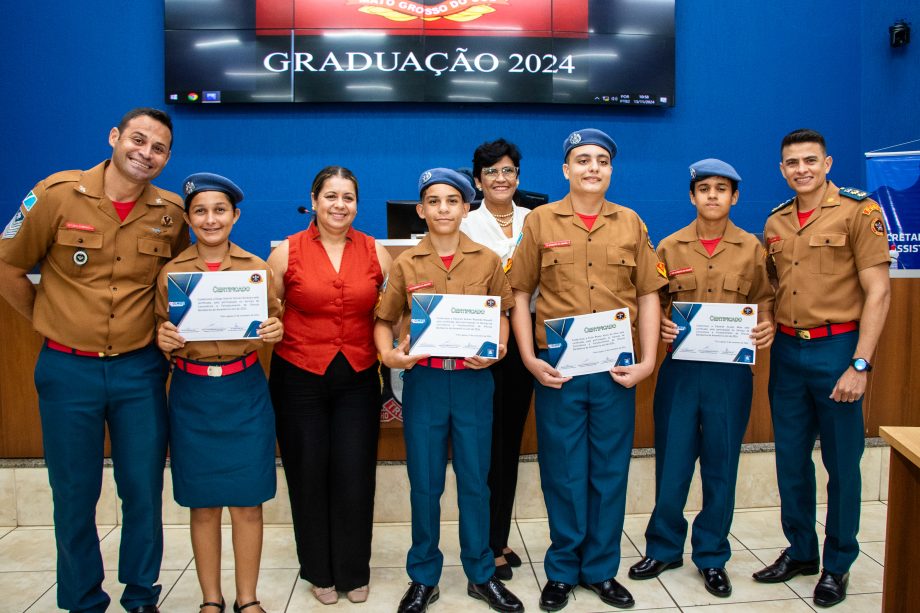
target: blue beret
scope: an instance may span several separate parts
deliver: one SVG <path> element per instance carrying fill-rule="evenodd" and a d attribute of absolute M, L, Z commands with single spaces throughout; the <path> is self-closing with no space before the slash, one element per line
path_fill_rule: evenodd
<path fill-rule="evenodd" d="M 427 170 L 420 175 L 418 183 L 418 187 L 420 196 L 423 191 L 432 184 L 446 184 L 456 188 L 461 194 L 464 202 L 469 203 L 475 198 L 475 190 L 469 178 L 454 170 L 440 167 Z"/>
<path fill-rule="evenodd" d="M 191 200 L 197 193 L 205 191 L 217 191 L 225 193 L 230 199 L 234 206 L 243 200 L 244 196 L 242 190 L 228 178 L 212 173 L 203 172 L 190 175 L 183 181 L 184 205 L 186 210 Z"/>
<path fill-rule="evenodd" d="M 590 128 L 574 131 L 563 142 L 564 160 L 568 157 L 569 152 L 573 149 L 580 146 L 593 144 L 601 147 L 608 151 L 612 160 L 616 155 L 617 151 L 617 147 L 612 138 L 601 130 Z"/>
<path fill-rule="evenodd" d="M 733 167 L 725 162 L 712 158 L 708 158 L 696 162 L 689 167 L 691 180 L 699 180 L 714 176 L 723 177 L 737 182 L 741 182 L 741 177 Z"/>

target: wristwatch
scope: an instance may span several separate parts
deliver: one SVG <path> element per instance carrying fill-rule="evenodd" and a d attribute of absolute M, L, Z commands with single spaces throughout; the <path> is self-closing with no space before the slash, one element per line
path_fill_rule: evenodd
<path fill-rule="evenodd" d="M 850 365 L 858 372 L 867 372 L 872 370 L 872 366 L 869 361 L 863 358 L 852 358 Z"/>

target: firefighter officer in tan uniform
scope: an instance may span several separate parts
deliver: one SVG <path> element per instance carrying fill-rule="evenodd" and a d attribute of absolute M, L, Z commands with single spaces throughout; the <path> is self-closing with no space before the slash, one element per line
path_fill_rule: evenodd
<path fill-rule="evenodd" d="M 46 462 L 53 495 L 57 550 L 58 606 L 71 611 L 105 612 L 111 599 L 102 589 L 103 567 L 95 522 L 95 507 L 101 491 L 105 427 L 109 429 L 115 480 L 123 508 L 118 580 L 125 585 L 120 604 L 130 612 L 155 613 L 161 587 L 157 583 L 163 548 L 161 501 L 167 433 L 165 390 L 167 362 L 154 344 L 154 285 L 160 268 L 189 244 L 181 197 L 151 185 L 171 157 L 172 123 L 166 112 L 140 107 L 127 113 L 108 135 L 112 158 L 90 169 L 58 172 L 37 183 L 26 195 L 0 238 L 0 293 L 45 338 L 35 370 Z M 35 288 L 25 273 L 40 264 L 41 281 Z"/>

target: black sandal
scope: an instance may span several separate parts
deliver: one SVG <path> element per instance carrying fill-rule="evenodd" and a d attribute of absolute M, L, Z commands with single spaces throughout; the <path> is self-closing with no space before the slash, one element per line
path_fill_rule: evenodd
<path fill-rule="evenodd" d="M 260 601 L 253 601 L 243 605 L 238 605 L 236 601 L 234 601 L 233 608 L 234 613 L 240 613 L 244 609 L 254 606 L 259 606 L 259 610 L 263 613 L 266 613 L 264 609 L 262 609 L 260 605 Z"/>
<path fill-rule="evenodd" d="M 223 598 L 221 598 L 221 602 L 219 603 L 207 601 L 199 605 L 199 610 L 203 609 L 207 607 L 214 607 L 218 609 L 218 613 L 224 613 L 226 604 Z"/>

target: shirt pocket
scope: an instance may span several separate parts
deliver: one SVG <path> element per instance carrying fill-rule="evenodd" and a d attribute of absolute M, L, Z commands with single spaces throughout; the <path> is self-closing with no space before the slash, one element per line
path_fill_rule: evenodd
<path fill-rule="evenodd" d="M 846 257 L 845 247 L 847 243 L 847 235 L 843 233 L 827 233 L 810 236 L 808 246 L 809 270 L 814 273 L 825 274 L 834 274 L 838 272 Z"/>
<path fill-rule="evenodd" d="M 172 256 L 171 244 L 167 241 L 146 237 L 138 237 L 137 242 L 136 264 L 137 278 L 140 283 L 147 285 L 153 283 L 161 269 Z"/>
<path fill-rule="evenodd" d="M 738 274 L 726 274 L 723 283 L 723 292 L 730 295 L 732 294 L 736 294 L 741 297 L 746 298 L 750 292 L 752 281 Z"/>
<path fill-rule="evenodd" d="M 696 277 L 692 274 L 688 274 L 686 275 L 679 275 L 669 280 L 668 291 L 672 295 L 672 299 L 677 299 L 676 295 L 685 292 L 694 292 L 696 289 Z"/>
<path fill-rule="evenodd" d="M 464 289 L 463 293 L 466 295 L 489 295 L 488 284 L 485 282 L 468 282 L 463 284 Z"/>
<path fill-rule="evenodd" d="M 104 236 L 101 232 L 66 229 L 58 229 L 55 239 L 56 246 L 53 252 L 53 260 L 57 268 L 67 276 L 80 277 L 88 275 L 101 261 Z"/>
<path fill-rule="evenodd" d="M 607 286 L 614 292 L 624 291 L 630 289 L 633 285 L 633 280 L 636 268 L 636 258 L 635 253 L 630 250 L 612 245 L 607 245 L 607 270 L 605 274 Z"/>
<path fill-rule="evenodd" d="M 556 248 L 543 251 L 541 262 L 541 284 L 550 293 L 560 293 L 568 290 L 572 287 L 574 275 L 574 250 L 570 247 L 565 248 Z"/>

